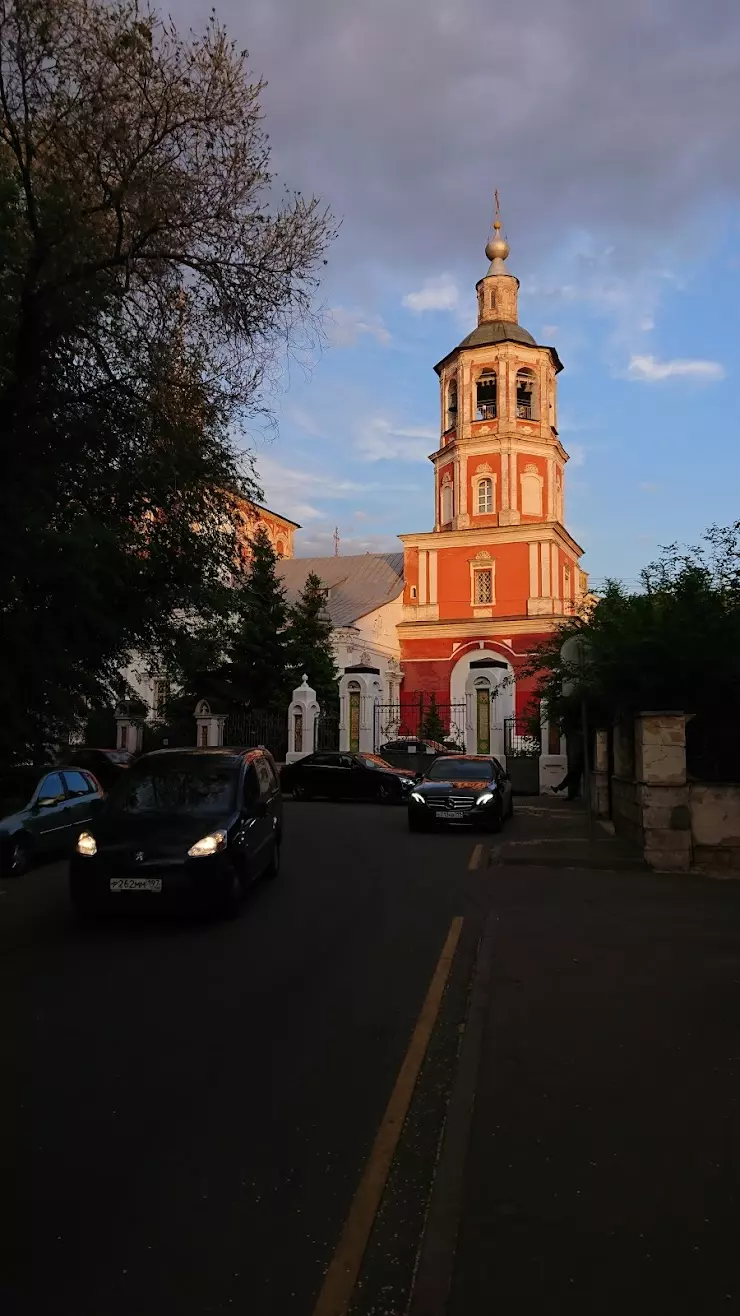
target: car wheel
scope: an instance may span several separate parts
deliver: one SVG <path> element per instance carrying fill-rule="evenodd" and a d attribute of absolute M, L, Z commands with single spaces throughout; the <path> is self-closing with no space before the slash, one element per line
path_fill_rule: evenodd
<path fill-rule="evenodd" d="M 29 840 L 22 836 L 9 838 L 3 854 L 2 872 L 5 877 L 19 877 L 26 873 L 31 864 L 31 850 Z"/>
<path fill-rule="evenodd" d="M 376 801 L 383 804 L 388 804 L 392 802 L 394 795 L 393 789 L 389 783 L 381 781 L 376 789 Z"/>
<path fill-rule="evenodd" d="M 309 801 L 310 796 L 304 785 L 296 784 L 292 789 L 293 798 L 297 801 Z"/>
<path fill-rule="evenodd" d="M 274 840 L 273 853 L 269 864 L 264 875 L 269 879 L 274 879 L 279 875 L 281 858 L 281 844 L 280 839 L 276 836 Z"/>

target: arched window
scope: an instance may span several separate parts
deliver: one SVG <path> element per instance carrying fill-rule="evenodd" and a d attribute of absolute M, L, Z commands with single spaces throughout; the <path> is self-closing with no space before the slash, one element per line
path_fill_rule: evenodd
<path fill-rule="evenodd" d="M 485 370 L 477 379 L 476 420 L 489 420 L 495 418 L 497 413 L 497 380 L 495 370 Z"/>
<path fill-rule="evenodd" d="M 517 418 L 524 419 L 537 419 L 536 390 L 536 378 L 533 370 L 523 368 L 518 371 L 516 381 L 516 398 Z"/>
<path fill-rule="evenodd" d="M 276 546 L 276 551 L 279 557 L 283 557 L 285 554 L 285 548 L 282 540 L 278 540 Z"/>
<path fill-rule="evenodd" d="M 449 524 L 453 518 L 453 489 L 451 483 L 446 483 L 442 485 L 441 496 L 441 525 Z"/>
<path fill-rule="evenodd" d="M 493 482 L 490 476 L 482 479 L 478 482 L 477 493 L 477 511 L 478 515 L 483 515 L 493 513 Z"/>
<path fill-rule="evenodd" d="M 446 430 L 454 428 L 457 423 L 458 400 L 457 399 L 457 384 L 456 380 L 452 380 L 448 385 L 447 396 Z"/>

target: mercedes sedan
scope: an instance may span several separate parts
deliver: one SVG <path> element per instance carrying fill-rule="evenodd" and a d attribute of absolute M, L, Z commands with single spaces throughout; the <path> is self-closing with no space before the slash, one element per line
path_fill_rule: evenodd
<path fill-rule="evenodd" d="M 410 794 L 408 802 L 408 818 L 410 831 L 422 831 L 445 826 L 476 825 L 495 832 L 501 830 L 505 820 L 513 815 L 513 799 L 511 782 L 498 760 L 492 757 L 457 755 L 453 757 L 440 757 L 431 766 L 426 776 L 418 780 Z"/>

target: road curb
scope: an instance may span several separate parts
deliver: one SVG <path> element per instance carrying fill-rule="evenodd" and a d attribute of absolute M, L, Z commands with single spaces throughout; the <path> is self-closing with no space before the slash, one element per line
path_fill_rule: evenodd
<path fill-rule="evenodd" d="M 461 1213 L 465 1169 L 475 1098 L 483 1032 L 489 997 L 495 917 L 492 909 L 488 914 L 479 945 L 472 976 L 468 1008 L 458 1062 L 440 1146 L 440 1151 L 418 1255 L 407 1316 L 444 1316 L 451 1285 L 458 1230 Z"/>

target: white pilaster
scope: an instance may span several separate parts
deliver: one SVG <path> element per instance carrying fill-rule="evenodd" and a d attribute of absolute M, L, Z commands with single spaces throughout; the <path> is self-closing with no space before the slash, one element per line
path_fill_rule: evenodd
<path fill-rule="evenodd" d="M 555 463 L 553 458 L 548 458 L 547 465 L 547 514 L 548 518 L 553 519 L 555 515 Z"/>
<path fill-rule="evenodd" d="M 421 605 L 427 604 L 428 599 L 427 573 L 428 555 L 427 550 L 419 550 L 419 567 L 418 600 Z"/>
<path fill-rule="evenodd" d="M 535 542 L 529 544 L 529 591 L 530 597 L 534 598 L 539 596 L 539 575 L 538 544 Z"/>
<path fill-rule="evenodd" d="M 551 597 L 550 555 L 550 547 L 548 543 L 541 543 L 541 579 L 542 597 Z"/>
<path fill-rule="evenodd" d="M 437 550 L 428 550 L 428 599 L 429 603 L 434 604 L 438 603 L 437 582 Z"/>

